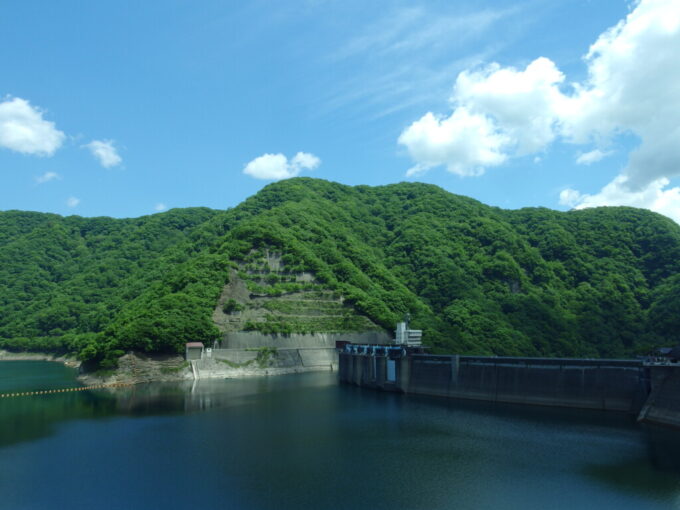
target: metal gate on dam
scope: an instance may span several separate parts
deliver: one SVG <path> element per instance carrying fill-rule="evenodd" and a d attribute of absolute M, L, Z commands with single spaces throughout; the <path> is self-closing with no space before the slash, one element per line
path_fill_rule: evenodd
<path fill-rule="evenodd" d="M 607 410 L 637 414 L 640 420 L 680 427 L 680 366 L 650 366 L 639 360 L 574 359 L 564 358 L 520 358 L 447 355 L 443 356 L 422 354 L 399 347 L 352 345 L 339 353 L 339 378 L 341 382 L 382 390 L 443 397 L 511 403 Z"/>

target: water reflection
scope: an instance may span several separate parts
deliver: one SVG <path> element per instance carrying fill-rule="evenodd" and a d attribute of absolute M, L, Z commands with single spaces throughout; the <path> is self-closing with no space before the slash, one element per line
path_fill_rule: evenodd
<path fill-rule="evenodd" d="M 274 376 L 263 378 L 231 379 L 209 379 L 205 380 L 140 384 L 128 387 L 97 390 L 92 393 L 103 398 L 114 398 L 118 413 L 136 416 L 192 413 L 246 404 L 262 394 L 287 394 L 292 391 L 308 388 L 335 386 L 335 380 L 329 377 L 315 378 L 298 378 L 286 376 Z"/>
<path fill-rule="evenodd" d="M 119 416 L 139 417 L 150 416 L 180 415 L 248 404 L 264 393 L 283 394 L 305 388 L 335 386 L 335 381 L 332 377 L 312 378 L 296 378 L 279 376 L 267 378 L 187 381 L 157 383 L 149 383 L 117 388 L 109 388 L 77 392 L 5 398 L 0 401 L 0 448 L 19 442 L 34 440 L 54 433 L 55 426 L 62 422 L 86 419 L 101 419 Z M 75 371 L 57 363 L 28 361 L 0 362 L 0 393 L 7 393 L 66 388 L 78 386 Z"/>
<path fill-rule="evenodd" d="M 512 426 L 519 424 L 527 430 L 549 428 L 569 430 L 570 439 L 577 444 L 580 437 L 590 433 L 607 435 L 614 439 L 619 433 L 623 437 L 633 437 L 645 446 L 644 465 L 670 474 L 680 481 L 680 430 L 648 424 L 638 424 L 635 415 L 594 410 L 576 410 L 568 408 L 534 406 L 466 400 L 452 400 L 433 397 L 408 395 L 399 397 L 396 402 L 401 402 L 405 405 L 437 408 L 450 414 L 452 420 L 464 419 L 465 414 L 483 416 L 492 420 L 498 425 Z M 380 400 L 382 395 L 357 390 L 360 398 Z M 450 427 L 445 426 L 439 431 L 433 430 L 428 423 L 430 435 L 440 433 L 444 435 L 450 433 Z M 472 427 L 467 430 L 470 435 L 476 435 L 479 431 Z M 620 465 L 625 465 L 629 460 Z"/>
<path fill-rule="evenodd" d="M 663 469 L 658 469 L 652 464 L 647 463 L 645 457 L 633 458 L 609 464 L 593 464 L 585 467 L 584 473 L 593 479 L 612 486 L 619 490 L 650 496 L 657 496 L 672 497 L 680 492 L 680 482 L 676 472 Z"/>
<path fill-rule="evenodd" d="M 651 464 L 656 468 L 662 470 L 672 471 L 680 473 L 680 430 L 672 429 L 650 425 L 643 426 L 645 440 L 648 447 L 648 457 Z"/>

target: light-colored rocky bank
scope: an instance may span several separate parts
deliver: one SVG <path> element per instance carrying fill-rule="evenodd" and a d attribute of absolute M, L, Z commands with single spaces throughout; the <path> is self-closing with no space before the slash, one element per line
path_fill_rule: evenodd
<path fill-rule="evenodd" d="M 189 379 L 194 379 L 190 365 L 180 356 L 147 355 L 139 353 L 129 353 L 119 358 L 119 367 L 114 370 L 101 370 L 93 372 L 86 372 L 81 370 L 81 362 L 73 356 L 58 355 L 47 353 L 25 352 L 12 352 L 0 350 L 0 361 L 45 361 L 58 362 L 79 370 L 77 378 L 83 384 L 87 386 L 101 384 L 146 382 L 153 381 L 165 381 Z"/>
<path fill-rule="evenodd" d="M 77 378 L 85 385 L 118 383 L 135 383 L 157 381 L 172 381 L 194 379 L 190 365 L 184 358 L 178 355 L 153 355 L 131 352 L 120 357 L 118 361 L 118 368 L 114 370 L 102 370 L 94 372 L 81 372 Z"/>
<path fill-rule="evenodd" d="M 312 361 L 293 363 L 289 360 L 286 352 L 274 355 L 263 363 L 256 363 L 257 350 L 235 350 L 229 357 L 233 360 L 207 359 L 194 362 L 194 367 L 180 355 L 149 355 L 141 353 L 128 353 L 119 358 L 117 370 L 101 370 L 93 372 L 80 372 L 77 377 L 80 383 L 86 386 L 121 383 L 128 384 L 148 382 L 177 381 L 199 379 L 228 379 L 250 377 L 258 377 L 337 369 L 337 364 L 311 358 Z M 76 358 L 45 353 L 22 352 L 18 353 L 0 350 L 0 361 L 50 361 L 63 363 L 79 370 L 82 364 Z M 319 356 L 314 350 L 310 350 L 306 357 Z"/>
<path fill-rule="evenodd" d="M 82 363 L 73 356 L 59 355 L 48 353 L 22 352 L 11 352 L 3 350 L 0 350 L 0 361 L 50 361 L 63 363 L 67 366 L 75 368 L 79 368 Z"/>

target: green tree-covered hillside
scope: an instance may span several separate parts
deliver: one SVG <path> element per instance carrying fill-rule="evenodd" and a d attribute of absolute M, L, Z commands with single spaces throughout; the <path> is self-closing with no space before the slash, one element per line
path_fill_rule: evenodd
<path fill-rule="evenodd" d="M 276 251 L 290 271 L 306 271 L 372 321 L 389 330 L 408 311 L 434 350 L 499 355 L 626 356 L 655 345 L 680 343 L 680 227 L 667 218 L 648 211 L 621 207 L 562 212 L 544 209 L 500 210 L 427 184 L 405 183 L 379 187 L 351 187 L 316 179 L 298 178 L 271 184 L 233 209 L 217 211 L 200 208 L 177 210 L 136 219 L 85 218 L 13 211 L 0 213 L 0 345 L 7 348 L 80 352 L 80 357 L 109 364 L 124 350 L 179 351 L 187 340 L 210 342 L 220 334 L 210 318 L 228 276 L 259 252 Z"/>

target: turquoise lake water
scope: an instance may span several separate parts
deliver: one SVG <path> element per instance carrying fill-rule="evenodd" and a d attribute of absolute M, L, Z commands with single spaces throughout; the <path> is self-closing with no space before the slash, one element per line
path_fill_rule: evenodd
<path fill-rule="evenodd" d="M 262 378 L 139 385 L 114 391 L 101 390 L 0 400 L 0 509 L 133 509 L 138 508 L 265 509 L 680 509 L 680 432 L 639 426 L 632 417 L 617 414 L 440 400 L 376 392 L 349 386 L 339 386 L 332 372 Z M 53 362 L 0 362 L 0 393 L 76 386 L 74 371 Z"/>

